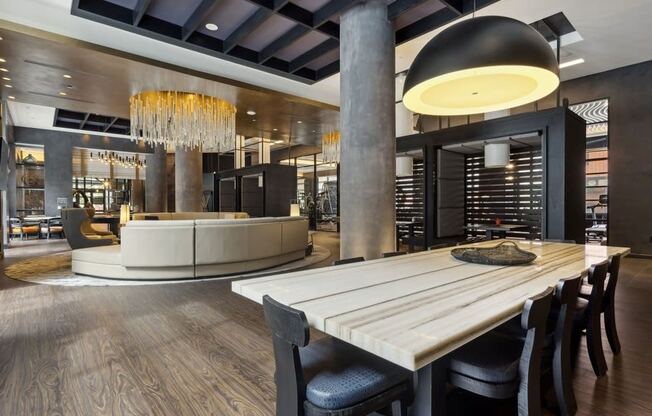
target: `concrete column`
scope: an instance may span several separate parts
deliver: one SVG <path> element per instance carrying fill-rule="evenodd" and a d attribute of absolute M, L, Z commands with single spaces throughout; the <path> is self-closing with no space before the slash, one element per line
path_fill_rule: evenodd
<path fill-rule="evenodd" d="M 341 195 L 341 258 L 363 256 L 368 259 L 379 258 L 383 252 L 393 251 L 395 246 L 395 82 L 395 51 L 393 26 L 387 18 L 387 2 L 383 0 L 366 0 L 358 3 L 342 15 L 340 28 L 341 102 L 341 130 L 342 134 L 340 175 Z"/>
<path fill-rule="evenodd" d="M 181 148 L 177 148 L 175 154 L 175 212 L 198 212 L 202 211 L 202 206 L 201 202 L 202 198 L 203 181 L 202 168 L 202 153 L 199 148 L 191 150 Z"/>
<path fill-rule="evenodd" d="M 149 212 L 167 212 L 167 177 L 166 172 L 167 156 L 167 152 L 164 146 L 155 146 L 154 153 L 146 155 L 145 190 L 145 209 Z"/>

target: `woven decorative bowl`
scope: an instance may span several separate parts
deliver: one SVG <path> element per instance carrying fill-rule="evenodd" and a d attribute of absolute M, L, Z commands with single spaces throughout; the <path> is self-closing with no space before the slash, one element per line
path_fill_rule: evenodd
<path fill-rule="evenodd" d="M 520 249 L 515 242 L 505 241 L 493 247 L 477 247 L 459 248 L 451 250 L 451 255 L 457 259 L 465 262 L 489 265 L 508 265 L 506 266 L 529 264 L 538 257 L 533 253 Z"/>

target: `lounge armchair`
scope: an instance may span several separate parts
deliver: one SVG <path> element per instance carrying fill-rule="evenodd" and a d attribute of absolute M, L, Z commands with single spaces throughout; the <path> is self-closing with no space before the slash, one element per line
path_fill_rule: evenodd
<path fill-rule="evenodd" d="M 114 234 L 103 232 L 98 232 L 93 229 L 90 224 L 90 219 L 86 209 L 81 208 L 62 209 L 62 220 L 67 240 L 73 250 L 83 248 L 103 246 L 117 244 L 117 239 Z"/>

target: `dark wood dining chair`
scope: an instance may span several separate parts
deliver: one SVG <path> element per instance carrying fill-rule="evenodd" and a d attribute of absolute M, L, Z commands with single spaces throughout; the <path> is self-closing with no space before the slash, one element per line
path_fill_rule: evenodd
<path fill-rule="evenodd" d="M 609 260 L 607 277 L 605 281 L 605 288 L 602 302 L 601 313 L 604 317 L 605 330 L 609 344 L 613 353 L 617 355 L 621 352 L 621 347 L 616 327 L 615 310 L 615 294 L 617 285 L 621 260 L 621 255 L 615 255 Z M 590 299 L 593 291 L 592 285 L 588 284 L 583 284 L 580 290 L 580 296 L 586 299 Z"/>
<path fill-rule="evenodd" d="M 505 399 L 517 397 L 518 405 L 518 414 L 535 416 L 541 414 L 540 386 L 542 355 L 545 339 L 545 330 L 554 290 L 550 288 L 540 294 L 527 300 L 524 306 L 520 320 L 522 330 L 527 333 L 524 341 L 495 331 L 490 332 L 460 348 L 451 354 L 449 364 L 449 382 L 454 386 L 479 395 L 495 399 Z"/>
<path fill-rule="evenodd" d="M 303 312 L 281 304 L 266 295 L 263 299 L 265 319 L 272 332 L 274 355 L 276 367 L 275 380 L 277 389 L 276 416 L 362 416 L 381 411 L 392 416 L 407 416 L 407 408 L 413 400 L 413 373 L 334 338 L 327 338 L 311 343 L 309 325 Z"/>
<path fill-rule="evenodd" d="M 562 280 L 557 283 L 546 327 L 546 335 L 544 343 L 542 374 L 542 381 L 546 382 L 546 387 L 542 390 L 547 391 L 551 381 L 554 389 L 558 410 L 562 416 L 574 415 L 577 410 L 577 406 L 573 390 L 571 359 L 571 343 L 575 312 L 579 290 L 582 283 L 582 275 Z M 498 327 L 496 331 L 519 339 L 524 342 L 527 334 L 522 328 L 519 316 Z"/>
<path fill-rule="evenodd" d="M 578 297 L 573 338 L 574 349 L 578 350 L 582 330 L 586 330 L 587 344 L 588 354 L 595 374 L 599 377 L 604 376 L 608 370 L 602 344 L 601 315 L 603 309 L 604 287 L 610 263 L 606 260 L 590 267 L 588 274 L 588 282 L 591 287 L 589 297 Z"/>
<path fill-rule="evenodd" d="M 396 251 L 392 252 L 387 252 L 382 254 L 383 259 L 384 258 L 389 258 L 404 255 L 408 254 L 407 253 L 402 251 Z"/>
<path fill-rule="evenodd" d="M 366 258 L 362 257 L 353 257 L 351 258 L 347 258 L 333 261 L 333 266 L 348 264 L 360 262 L 364 262 Z"/>

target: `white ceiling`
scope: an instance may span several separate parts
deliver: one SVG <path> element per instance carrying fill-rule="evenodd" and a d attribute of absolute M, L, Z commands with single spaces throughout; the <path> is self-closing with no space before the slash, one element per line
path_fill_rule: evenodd
<path fill-rule="evenodd" d="M 172 45 L 70 15 L 71 0 L 0 0 L 0 19 L 2 19 L 134 54 L 203 72 L 334 105 L 339 105 L 339 74 L 310 86 L 278 76 Z M 584 40 L 564 47 L 566 58 L 584 58 L 586 63 L 562 70 L 562 79 L 571 79 L 641 62 L 652 59 L 649 24 L 652 19 L 652 0 L 501 0 L 479 11 L 478 15 L 501 15 L 508 16 L 530 23 L 562 11 L 566 15 Z M 418 52 L 438 31 L 434 31 L 397 47 L 396 52 L 396 72 L 407 69 Z"/>

